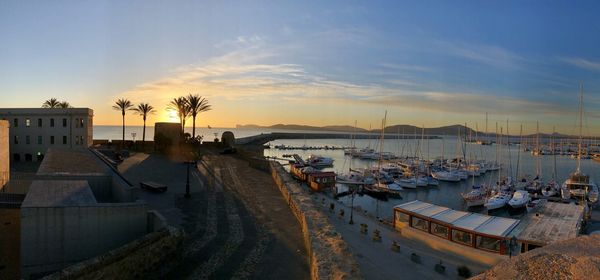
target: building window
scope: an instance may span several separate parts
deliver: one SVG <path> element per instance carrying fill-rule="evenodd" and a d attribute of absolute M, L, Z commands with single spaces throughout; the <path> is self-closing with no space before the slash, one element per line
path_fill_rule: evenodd
<path fill-rule="evenodd" d="M 396 221 L 401 223 L 408 224 L 410 216 L 408 214 L 397 211 L 396 212 Z"/>
<path fill-rule="evenodd" d="M 68 119 L 64 118 L 63 117 L 62 122 L 63 127 L 67 127 L 67 120 Z"/>
<path fill-rule="evenodd" d="M 28 134 L 26 137 L 26 144 L 30 144 L 30 137 Z"/>
<path fill-rule="evenodd" d="M 501 240 L 496 238 L 487 237 L 481 236 L 477 236 L 476 241 L 477 248 L 499 252 L 500 250 L 500 244 Z"/>
<path fill-rule="evenodd" d="M 14 127 L 18 127 L 19 123 L 17 118 L 16 117 L 13 121 L 13 125 Z"/>
<path fill-rule="evenodd" d="M 20 155 L 19 153 L 14 153 L 13 155 L 13 159 L 15 162 L 19 162 L 21 160 Z"/>
<path fill-rule="evenodd" d="M 79 124 L 79 127 L 82 128 L 84 127 L 84 119 L 82 118 L 78 120 Z"/>
<path fill-rule="evenodd" d="M 30 127 L 31 125 L 31 120 L 28 118 L 26 118 L 25 123 L 26 127 Z"/>
<path fill-rule="evenodd" d="M 472 234 L 462 231 L 454 229 L 452 231 L 452 240 L 456 242 L 464 244 L 470 246 L 472 245 Z"/>
<path fill-rule="evenodd" d="M 418 218 L 413 216 L 411 225 L 414 229 L 415 228 L 425 231 L 428 231 L 429 226 L 429 222 L 423 219 Z"/>
<path fill-rule="evenodd" d="M 67 136 L 63 136 L 63 144 L 66 145 L 67 143 Z"/>
<path fill-rule="evenodd" d="M 80 145 L 80 137 L 79 136 L 75 136 L 75 141 L 76 139 L 75 144 L 76 145 Z"/>
<path fill-rule="evenodd" d="M 14 138 L 14 144 L 19 144 L 19 136 L 15 135 Z"/>
<path fill-rule="evenodd" d="M 42 119 L 40 118 L 38 118 L 38 127 L 42 127 Z"/>
<path fill-rule="evenodd" d="M 50 136 L 50 144 L 54 144 L 55 142 L 55 141 L 54 138 L 55 140 L 54 136 Z"/>
<path fill-rule="evenodd" d="M 54 121 L 54 120 L 52 117 L 50 120 L 50 127 L 54 127 L 55 126 Z"/>
<path fill-rule="evenodd" d="M 442 237 L 447 239 L 448 237 L 449 228 L 445 226 L 440 225 L 435 223 L 431 223 L 431 233 L 437 236 Z"/>
<path fill-rule="evenodd" d="M 40 135 L 39 137 L 38 135 L 37 141 L 38 145 L 42 145 L 43 141 L 43 137 Z"/>
<path fill-rule="evenodd" d="M 30 162 L 33 161 L 33 158 L 31 154 L 25 154 L 25 160 L 26 162 Z"/>

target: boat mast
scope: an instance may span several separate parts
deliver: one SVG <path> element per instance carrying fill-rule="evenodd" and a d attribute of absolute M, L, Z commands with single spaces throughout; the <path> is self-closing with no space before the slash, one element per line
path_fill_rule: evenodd
<path fill-rule="evenodd" d="M 539 131 L 539 121 L 537 121 L 536 124 L 536 149 L 537 153 L 536 164 L 536 176 L 539 178 L 541 178 L 541 167 L 540 163 L 541 151 L 539 139 L 540 134 Z"/>
<path fill-rule="evenodd" d="M 509 125 L 509 121 L 507 118 L 507 132 L 506 136 L 507 142 L 507 147 L 509 164 L 509 168 L 507 173 L 507 177 L 511 177 L 510 176 L 512 173 L 512 164 L 510 146 L 510 142 Z"/>
<path fill-rule="evenodd" d="M 581 158 L 582 154 L 581 155 L 582 147 L 582 128 L 583 108 L 583 85 L 581 82 L 580 86 L 580 90 L 579 119 L 579 132 L 578 153 L 577 168 L 576 173 L 580 173 L 581 162 Z"/>
<path fill-rule="evenodd" d="M 518 151 L 517 160 L 516 173 L 515 177 L 518 181 L 519 177 L 519 172 L 520 158 L 520 154 L 521 150 L 519 147 Z M 523 138 L 522 133 L 523 127 L 521 123 L 520 128 L 520 135 L 519 133 L 520 140 L 519 140 L 521 145 L 522 144 L 522 140 Z"/>
<path fill-rule="evenodd" d="M 555 127 L 553 127 L 553 133 L 551 139 L 551 149 L 552 151 L 554 164 L 553 169 L 553 173 L 552 180 L 555 181 L 556 181 L 557 172 L 556 167 L 556 160 L 555 143 L 555 138 L 554 140 L 555 134 Z"/>

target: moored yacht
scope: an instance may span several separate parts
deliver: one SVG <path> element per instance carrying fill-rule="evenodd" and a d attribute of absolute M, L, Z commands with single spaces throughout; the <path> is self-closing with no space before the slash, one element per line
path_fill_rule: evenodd
<path fill-rule="evenodd" d="M 512 197 L 508 202 L 509 203 L 507 204 L 513 208 L 520 208 L 525 207 L 527 203 L 531 200 L 531 198 L 528 191 L 523 190 L 519 190 L 515 191 Z"/>

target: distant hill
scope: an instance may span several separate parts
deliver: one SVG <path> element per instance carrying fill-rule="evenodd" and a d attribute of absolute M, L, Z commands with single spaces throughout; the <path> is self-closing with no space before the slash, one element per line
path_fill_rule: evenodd
<path fill-rule="evenodd" d="M 274 129 L 297 130 L 323 131 L 347 132 L 368 132 L 367 130 L 360 128 L 355 128 L 351 126 L 339 125 L 324 126 L 320 127 L 316 126 L 301 125 L 291 124 L 277 124 L 269 126 L 263 126 L 253 125 L 236 125 L 236 128 L 255 128 Z"/>
<path fill-rule="evenodd" d="M 326 131 L 356 133 L 380 133 L 382 129 L 373 129 L 370 131 L 366 129 L 343 125 L 314 126 L 291 124 L 277 124 L 269 126 L 263 126 L 251 124 L 245 125 L 236 125 L 236 128 L 247 129 L 277 129 L 288 130 L 311 131 Z M 432 128 L 424 128 L 423 135 L 440 135 L 457 136 L 460 130 L 461 136 L 471 136 L 474 140 L 476 136 L 480 137 L 484 137 L 485 133 L 481 131 L 477 132 L 475 130 L 463 125 L 451 125 Z M 392 125 L 385 128 L 385 133 L 390 134 L 421 135 L 422 131 L 421 127 L 410 125 Z M 578 136 L 573 136 L 557 133 L 552 134 L 540 133 L 540 138 L 551 138 L 553 134 L 555 138 L 575 138 Z M 531 134 L 527 135 L 523 135 L 523 137 L 530 138 L 535 138 L 537 134 Z M 488 137 L 496 137 L 496 133 L 488 133 Z M 519 135 L 512 133 L 510 137 L 519 137 Z"/>

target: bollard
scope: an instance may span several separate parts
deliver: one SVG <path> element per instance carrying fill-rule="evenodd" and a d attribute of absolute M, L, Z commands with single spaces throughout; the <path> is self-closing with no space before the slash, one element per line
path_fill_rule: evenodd
<path fill-rule="evenodd" d="M 334 213 L 335 207 L 334 203 L 330 203 L 330 205 L 329 209 L 331 213 Z"/>
<path fill-rule="evenodd" d="M 396 252 L 400 252 L 400 247 L 398 243 L 396 242 L 398 241 L 393 241 L 391 248 L 392 251 Z"/>
<path fill-rule="evenodd" d="M 373 235 L 372 240 L 376 242 L 381 242 L 381 240 L 380 231 L 376 229 L 376 230 L 373 231 Z"/>
<path fill-rule="evenodd" d="M 339 218 L 342 219 L 343 219 L 344 215 L 344 210 L 342 209 L 340 209 L 339 214 Z"/>
<path fill-rule="evenodd" d="M 368 225 L 364 223 L 361 223 L 360 226 L 360 233 L 365 235 L 368 234 Z"/>
<path fill-rule="evenodd" d="M 437 272 L 441 274 L 444 274 L 445 272 L 445 267 L 442 262 L 441 259 L 438 264 L 435 265 L 434 270 Z"/>
<path fill-rule="evenodd" d="M 411 253 L 411 260 L 416 263 L 421 263 L 421 257 L 415 253 L 413 253 L 415 252 Z"/>

